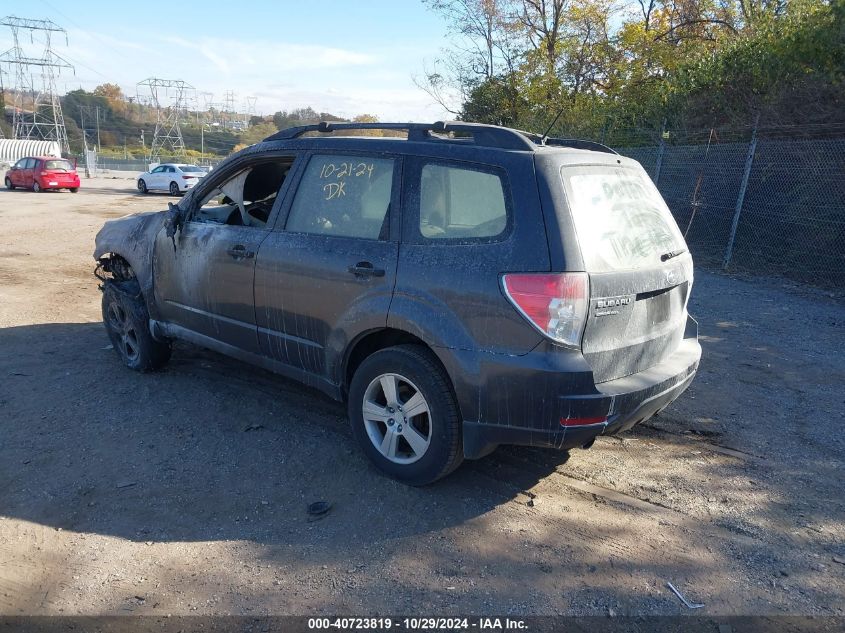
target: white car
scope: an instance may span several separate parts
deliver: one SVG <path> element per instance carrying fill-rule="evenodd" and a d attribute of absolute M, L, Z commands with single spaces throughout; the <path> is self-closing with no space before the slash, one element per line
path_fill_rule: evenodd
<path fill-rule="evenodd" d="M 137 190 L 144 195 L 150 191 L 157 190 L 169 191 L 170 194 L 176 196 L 192 188 L 202 180 L 207 174 L 206 170 L 195 165 L 170 163 L 165 163 L 157 166 L 151 170 L 140 175 L 137 180 Z"/>

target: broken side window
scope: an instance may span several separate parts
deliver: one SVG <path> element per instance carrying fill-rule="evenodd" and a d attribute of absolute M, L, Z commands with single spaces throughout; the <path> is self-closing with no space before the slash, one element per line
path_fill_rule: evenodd
<path fill-rule="evenodd" d="M 201 201 L 196 210 L 191 216 L 190 221 L 213 224 L 247 226 L 262 228 L 266 226 L 275 201 L 293 162 L 293 157 L 257 163 L 236 174 L 215 188 Z"/>

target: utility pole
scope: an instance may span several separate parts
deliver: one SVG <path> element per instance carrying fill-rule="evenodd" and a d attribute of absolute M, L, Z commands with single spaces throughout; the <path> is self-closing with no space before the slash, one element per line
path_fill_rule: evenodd
<path fill-rule="evenodd" d="M 87 143 L 87 135 L 85 130 L 83 127 L 82 131 L 83 137 L 83 149 L 85 161 L 85 176 L 90 179 L 91 176 L 91 169 L 90 154 Z"/>
<path fill-rule="evenodd" d="M 58 142 L 62 151 L 69 154 L 69 145 L 57 85 L 57 77 L 63 69 L 75 70 L 73 65 L 53 51 L 51 39 L 54 33 L 63 34 L 67 46 L 67 31 L 50 20 L 37 20 L 7 16 L 0 21 L 0 25 L 9 27 L 12 33 L 13 47 L 0 55 L 0 63 L 4 63 L 15 71 L 15 93 L 13 122 L 14 138 L 19 139 L 37 139 Z M 21 44 L 21 31 L 28 32 L 31 44 L 36 42 L 35 33 L 39 34 L 38 41 L 44 41 L 44 47 L 37 56 L 32 52 L 26 51 Z M 35 82 L 36 73 L 32 70 L 36 68 L 41 77 L 40 83 Z"/>
<path fill-rule="evenodd" d="M 101 151 L 100 135 L 99 120 L 99 106 L 95 106 L 96 108 L 96 119 L 97 141 L 97 152 Z"/>

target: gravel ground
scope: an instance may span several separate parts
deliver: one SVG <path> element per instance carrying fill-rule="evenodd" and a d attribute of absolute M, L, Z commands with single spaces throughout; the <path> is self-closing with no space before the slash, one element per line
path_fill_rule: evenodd
<path fill-rule="evenodd" d="M 179 344 L 166 371 L 142 376 L 122 368 L 99 321 L 99 294 L 92 273 L 93 236 L 106 218 L 166 206 L 167 196 L 138 196 L 127 179 L 91 179 L 78 194 L 0 191 L 0 596 L 0 614 L 170 614 L 453 613 L 640 615 L 686 612 L 665 584 L 671 582 L 710 615 L 845 615 L 845 514 L 842 488 L 845 306 L 839 297 L 771 280 L 739 279 L 698 270 L 690 308 L 699 323 L 704 354 L 700 373 L 687 393 L 659 416 L 619 438 L 600 438 L 591 450 L 565 453 L 506 447 L 430 487 L 412 490 L 379 475 L 353 444 L 341 406 L 293 382 L 197 348 Z M 334 504 L 325 519 L 309 522 L 305 506 L 318 499 Z"/>

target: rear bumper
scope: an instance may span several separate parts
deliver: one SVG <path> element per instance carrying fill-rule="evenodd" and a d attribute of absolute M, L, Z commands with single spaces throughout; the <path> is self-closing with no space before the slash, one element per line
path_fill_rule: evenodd
<path fill-rule="evenodd" d="M 501 444 L 509 444 L 551 447 L 564 450 L 588 445 L 598 436 L 619 433 L 649 418 L 672 402 L 689 386 L 697 371 L 701 353 L 697 337 L 697 323 L 689 317 L 684 338 L 672 356 L 642 372 L 611 381 L 585 386 L 582 372 L 549 372 L 548 362 L 539 359 L 534 371 L 514 390 L 502 397 L 501 389 L 508 389 L 504 384 L 497 387 L 493 379 L 495 410 L 481 410 L 486 414 L 477 421 L 463 421 L 464 455 L 469 458 L 477 458 L 487 454 Z M 599 423 L 563 427 L 561 419 L 605 419 Z M 506 357 L 500 363 L 518 362 L 524 373 L 526 357 Z M 467 394 L 456 388 L 463 413 Z M 500 367 L 498 373 L 509 374 Z"/>
<path fill-rule="evenodd" d="M 80 180 L 78 177 L 75 179 L 55 179 L 43 177 L 39 179 L 39 184 L 42 189 L 61 189 L 80 188 Z"/>

